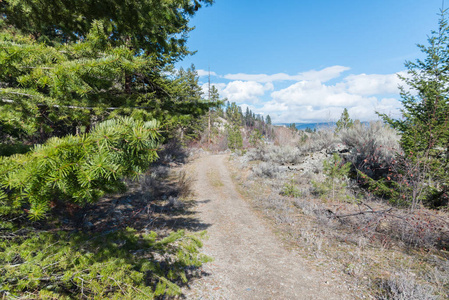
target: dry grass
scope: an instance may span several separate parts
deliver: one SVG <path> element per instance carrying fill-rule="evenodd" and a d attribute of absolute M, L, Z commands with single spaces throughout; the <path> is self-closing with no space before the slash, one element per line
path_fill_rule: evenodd
<path fill-rule="evenodd" d="M 212 186 L 217 187 L 223 187 L 224 185 L 222 181 L 220 180 L 220 176 L 217 170 L 212 170 L 211 168 L 208 173 L 208 178 Z"/>

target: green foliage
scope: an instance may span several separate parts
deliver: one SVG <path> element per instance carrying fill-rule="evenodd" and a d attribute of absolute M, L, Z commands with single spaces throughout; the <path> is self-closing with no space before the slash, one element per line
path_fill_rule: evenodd
<path fill-rule="evenodd" d="M 251 133 L 249 141 L 252 146 L 255 147 L 260 146 L 262 142 L 262 135 L 259 131 L 259 130 L 256 129 L 251 132 Z"/>
<path fill-rule="evenodd" d="M 242 135 L 240 129 L 240 127 L 236 125 L 230 126 L 228 125 L 227 127 L 226 125 L 227 131 L 228 148 L 232 150 L 236 150 L 242 148 L 243 144 L 243 140 Z"/>
<path fill-rule="evenodd" d="M 0 240 L 0 295 L 13 298 L 25 296 L 33 298 L 72 299 L 78 298 L 95 299 L 153 299 L 160 296 L 172 296 L 181 294 L 179 285 L 187 281 L 188 269 L 196 268 L 211 259 L 198 253 L 202 244 L 199 238 L 204 237 L 204 232 L 198 235 L 185 235 L 184 231 L 175 232 L 164 238 L 159 238 L 156 233 L 140 234 L 130 228 L 105 234 L 98 234 L 68 233 L 63 231 L 22 234 L 11 232 L 5 234 L 9 236 Z"/>
<path fill-rule="evenodd" d="M 187 281 L 187 271 L 199 266 L 209 258 L 197 253 L 201 243 L 198 236 L 186 236 L 181 230 L 159 239 L 155 233 L 139 234 L 132 229 L 97 234 L 69 233 L 55 229 L 54 218 L 38 222 L 27 222 L 23 212 L 33 221 L 43 220 L 55 203 L 64 203 L 66 207 L 96 202 L 104 194 L 125 191 L 124 178 L 134 177 L 148 169 L 150 163 L 157 159 L 158 140 L 162 139 L 159 126 L 163 126 L 165 138 L 179 129 L 189 134 L 196 118 L 205 114 L 212 105 L 203 100 L 194 68 L 176 71 L 173 64 L 190 53 L 185 46 L 189 20 L 203 4 L 211 4 L 213 0 L 132 0 L 128 1 L 0 0 L 0 124 L 2 141 L 0 163 L 0 266 L 0 294 L 2 298 L 67 299 L 149 299 L 179 295 L 179 284 Z M 35 144 L 31 150 L 24 145 Z"/>
<path fill-rule="evenodd" d="M 326 178 L 323 183 L 312 182 L 314 186 L 318 192 L 323 195 L 331 193 L 333 201 L 335 201 L 336 197 L 346 186 L 344 181 L 347 177 L 349 173 L 351 166 L 350 162 L 343 164 L 343 160 L 338 154 L 334 153 L 331 159 L 323 161 L 323 171 Z"/>
<path fill-rule="evenodd" d="M 122 191 L 125 187 L 121 180 L 125 177 L 134 177 L 148 168 L 149 164 L 157 158 L 157 149 L 158 125 L 156 121 L 145 122 L 135 120 L 131 118 L 120 118 L 99 123 L 91 133 L 81 136 L 69 136 L 62 138 L 52 138 L 42 145 L 36 145 L 33 150 L 25 154 L 2 157 L 0 161 L 0 167 L 2 194 L 0 201 L 0 215 L 9 214 L 28 205 L 30 218 L 39 219 L 48 210 L 52 201 L 68 201 L 82 205 L 97 201 L 103 194 Z"/>
<path fill-rule="evenodd" d="M 271 117 L 268 115 L 267 114 L 266 121 L 267 126 L 268 125 L 272 125 Z"/>
<path fill-rule="evenodd" d="M 11 144 L 0 144 L 0 156 L 10 156 L 14 154 L 22 154 L 27 152 L 32 148 L 30 145 L 26 145 L 22 143 L 18 142 L 17 143 Z"/>
<path fill-rule="evenodd" d="M 176 71 L 171 66 L 161 67 L 158 61 L 152 56 L 134 55 L 134 49 L 122 46 L 116 48 L 110 38 L 111 32 L 105 32 L 104 23 L 94 22 L 86 38 L 77 43 L 58 44 L 50 46 L 21 35 L 13 29 L 5 29 L 0 32 L 0 114 L 0 125 L 12 136 L 40 135 L 42 141 L 52 135 L 60 136 L 76 133 L 76 129 L 83 127 L 87 131 L 91 128 L 93 121 L 115 118 L 121 114 L 144 120 L 158 119 L 169 131 L 180 126 L 188 127 L 199 116 L 205 114 L 211 105 L 201 99 L 201 92 L 194 68 Z"/>
<path fill-rule="evenodd" d="M 294 179 L 292 178 L 290 181 L 284 184 L 281 194 L 285 196 L 296 198 L 298 198 L 302 196 L 302 194 L 300 190 L 297 187 Z"/>
<path fill-rule="evenodd" d="M 310 134 L 315 132 L 311 129 L 312 128 L 306 127 L 305 131 L 306 133 L 310 133 Z"/>
<path fill-rule="evenodd" d="M 233 101 L 226 109 L 226 117 L 230 125 L 226 125 L 228 148 L 232 150 L 236 150 L 242 148 L 243 144 L 243 138 L 240 129 L 242 124 L 243 116 L 242 112 L 240 107 L 236 105 Z"/>
<path fill-rule="evenodd" d="M 438 31 L 433 31 L 428 40 L 429 46 L 417 45 L 426 56 L 424 60 L 409 61 L 405 64 L 408 70 L 408 75 L 401 78 L 409 89 L 401 87 L 402 118 L 397 120 L 391 118 L 385 114 L 381 114 L 382 119 L 401 133 L 401 146 L 404 151 L 398 159 L 406 161 L 412 165 L 419 165 L 420 180 L 427 183 L 429 187 L 437 190 L 442 194 L 447 194 L 449 185 L 449 132 L 449 84 L 449 25 L 446 18 L 447 12 L 445 9 L 441 14 Z"/>
<path fill-rule="evenodd" d="M 217 90 L 215 94 L 212 94 L 214 100 L 210 101 L 202 98 L 203 94 L 201 86 L 198 83 L 199 78 L 198 77 L 194 65 L 185 70 L 182 68 L 176 72 L 176 76 L 174 81 L 169 87 L 169 89 L 173 95 L 176 95 L 176 102 L 184 108 L 176 114 L 175 111 L 168 111 L 169 107 L 166 107 L 165 116 L 163 116 L 161 122 L 172 128 L 177 129 L 176 131 L 171 132 L 168 129 L 168 135 L 171 139 L 175 135 L 184 143 L 187 141 L 197 138 L 200 134 L 207 126 L 207 112 L 211 109 L 218 107 L 221 103 L 218 98 L 215 102 L 214 98 L 219 97 Z"/>
<path fill-rule="evenodd" d="M 242 124 L 242 122 L 243 116 L 236 103 L 232 102 L 226 109 L 226 116 L 227 120 L 231 123 L 232 126 L 241 126 Z"/>
<path fill-rule="evenodd" d="M 100 1 L 88 0 L 71 1 L 67 0 L 52 0 L 48 1 L 28 0 L 5 0 L 0 3 L 0 19 L 4 20 L 6 26 L 11 25 L 27 35 L 31 35 L 37 40 L 51 44 L 83 41 L 89 34 L 93 23 L 98 22 L 103 24 L 103 32 L 108 33 L 110 40 L 114 47 L 126 46 L 127 48 L 134 49 L 134 54 L 152 56 L 161 61 L 171 62 L 182 58 L 189 53 L 185 45 L 188 33 L 193 29 L 188 26 L 189 20 L 203 4 L 212 4 L 213 0 L 171 0 L 167 1 L 159 0 L 131 0 L 127 1 L 113 0 Z"/>
<path fill-rule="evenodd" d="M 399 199 L 399 195 L 398 191 L 394 188 L 394 181 L 387 180 L 389 178 L 382 178 L 378 180 L 374 180 L 369 176 L 357 169 L 357 174 L 360 179 L 362 185 L 363 185 L 371 192 L 375 195 L 380 197 L 389 199 L 392 204 L 398 204 L 397 199 Z"/>
<path fill-rule="evenodd" d="M 340 118 L 336 123 L 336 127 L 335 132 L 342 131 L 340 130 L 346 129 L 352 127 L 354 122 L 352 121 L 354 120 L 350 119 L 348 111 L 345 107 Z"/>

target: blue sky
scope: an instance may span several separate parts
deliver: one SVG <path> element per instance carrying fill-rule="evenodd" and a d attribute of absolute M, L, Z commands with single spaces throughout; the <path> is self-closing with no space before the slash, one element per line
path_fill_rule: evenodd
<path fill-rule="evenodd" d="M 373 1 L 357 0 L 302 0 L 267 1 L 263 0 L 217 0 L 213 6 L 201 8 L 189 24 L 196 27 L 189 35 L 188 48 L 199 51 L 194 55 L 186 58 L 178 66 L 187 67 L 194 63 L 206 90 L 208 67 L 212 73 L 211 81 L 218 89 L 221 95 L 245 108 L 249 106 L 255 113 L 269 114 L 276 123 L 334 121 L 338 119 L 343 109 L 348 108 L 351 118 L 366 121 L 377 119 L 375 111 L 386 113 L 399 118 L 400 103 L 397 86 L 401 83 L 396 74 L 405 72 L 404 61 L 424 57 L 415 44 L 426 44 L 428 35 L 437 28 L 442 0 L 379 0 Z"/>

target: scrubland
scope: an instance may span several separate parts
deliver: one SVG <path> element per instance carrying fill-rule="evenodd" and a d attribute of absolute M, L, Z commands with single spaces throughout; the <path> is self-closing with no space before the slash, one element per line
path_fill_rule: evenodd
<path fill-rule="evenodd" d="M 449 213 L 446 205 L 437 205 L 416 200 L 409 196 L 410 190 L 402 190 L 400 185 L 386 187 L 377 183 L 392 176 L 395 158 L 400 151 L 399 137 L 394 130 L 379 122 L 367 125 L 359 123 L 335 133 L 333 128 L 323 128 L 314 133 L 298 131 L 287 128 L 278 128 L 273 143 L 262 143 L 257 147 L 235 152 L 230 162 L 241 192 L 266 218 L 287 245 L 301 250 L 304 256 L 314 262 L 317 268 L 333 273 L 342 273 L 358 292 L 360 298 L 391 299 L 446 299 L 449 294 L 449 253 L 446 249 L 449 245 Z M 408 183 L 413 193 L 413 181 L 409 179 Z"/>

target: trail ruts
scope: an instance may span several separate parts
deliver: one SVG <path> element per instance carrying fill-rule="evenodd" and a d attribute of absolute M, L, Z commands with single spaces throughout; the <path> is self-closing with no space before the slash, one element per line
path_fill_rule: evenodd
<path fill-rule="evenodd" d="M 203 252 L 213 257 L 215 262 L 207 264 L 204 269 L 207 274 L 185 291 L 185 296 L 190 299 L 353 299 L 346 286 L 328 276 L 324 276 L 307 266 L 307 262 L 296 253 L 285 249 L 277 238 L 260 218 L 256 216 L 248 204 L 236 190 L 225 164 L 226 155 L 207 155 L 196 160 L 191 167 L 195 180 L 194 184 L 195 198 L 197 202 L 197 216 L 202 223 L 211 224 L 208 229 L 209 238 L 205 243 Z"/>

